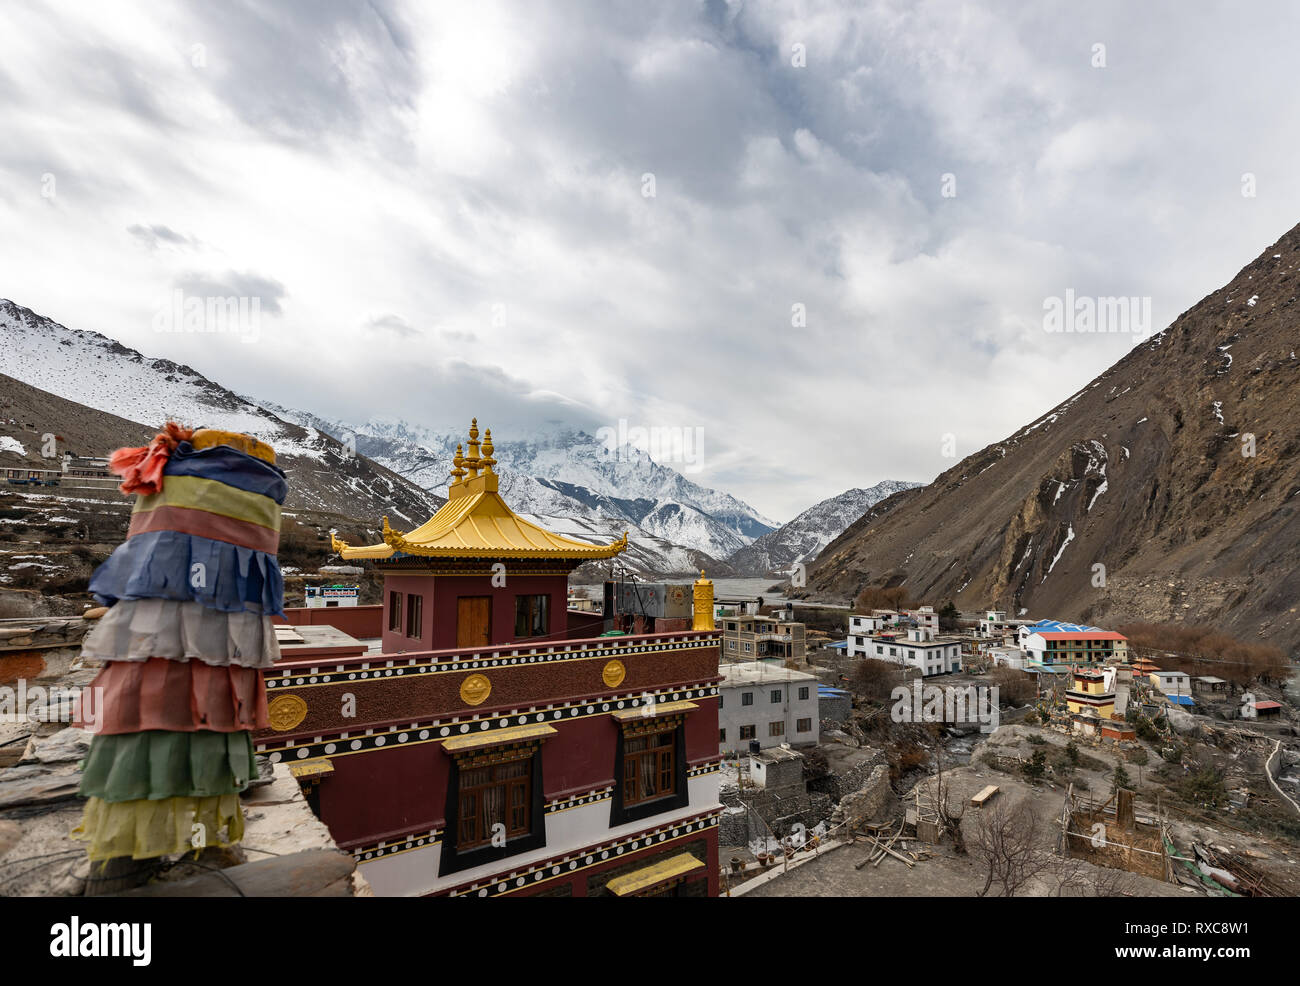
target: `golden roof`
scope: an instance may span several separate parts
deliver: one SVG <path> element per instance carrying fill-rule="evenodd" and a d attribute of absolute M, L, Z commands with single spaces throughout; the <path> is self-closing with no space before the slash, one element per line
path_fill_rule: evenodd
<path fill-rule="evenodd" d="M 332 549 L 348 560 L 383 560 L 399 553 L 416 556 L 451 558 L 542 558 L 605 559 L 626 550 L 627 535 L 607 545 L 595 545 L 550 532 L 514 513 L 499 494 L 490 428 L 486 432 L 480 456 L 477 423 L 474 418 L 469 434 L 470 456 L 464 456 L 462 445 L 457 448 L 447 502 L 424 524 L 404 534 L 392 530 L 385 516 L 382 527 L 383 544 L 353 547 L 331 535 Z"/>
<path fill-rule="evenodd" d="M 618 897 L 627 897 L 653 889 L 670 880 L 682 877 L 701 869 L 706 865 L 690 853 L 682 853 L 612 879 L 606 883 L 606 888 Z"/>

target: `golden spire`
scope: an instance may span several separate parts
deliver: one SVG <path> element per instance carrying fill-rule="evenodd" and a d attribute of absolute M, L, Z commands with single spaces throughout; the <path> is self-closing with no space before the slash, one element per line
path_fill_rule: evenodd
<path fill-rule="evenodd" d="M 485 432 L 485 441 L 482 447 L 483 456 L 481 461 L 485 475 L 493 472 L 493 467 L 497 461 L 493 457 L 494 446 L 492 442 L 490 427 Z"/>
<path fill-rule="evenodd" d="M 480 460 L 477 421 L 476 416 L 472 421 L 469 433 L 469 439 L 468 444 L 469 454 L 464 460 L 463 464 L 468 470 L 469 480 L 476 477 L 481 464 Z"/>
<path fill-rule="evenodd" d="M 456 485 L 461 482 L 466 475 L 466 471 L 463 467 L 464 463 L 463 446 L 458 443 L 453 461 L 454 469 L 450 472 L 453 479 L 451 485 Z"/>

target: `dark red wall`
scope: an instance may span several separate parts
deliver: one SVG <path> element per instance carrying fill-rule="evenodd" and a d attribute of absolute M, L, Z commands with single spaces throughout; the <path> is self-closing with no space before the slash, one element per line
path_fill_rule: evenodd
<path fill-rule="evenodd" d="M 510 575 L 508 567 L 505 574 L 506 585 L 493 587 L 491 577 L 478 575 L 466 576 L 439 575 L 430 576 L 386 574 L 381 621 L 383 627 L 382 646 L 385 654 L 456 648 L 458 599 L 463 596 L 489 596 L 492 600 L 490 644 L 502 644 L 516 641 L 515 632 L 516 597 L 522 595 L 549 595 L 550 637 L 564 637 L 567 633 L 567 575 Z M 405 637 L 405 608 L 400 632 L 387 631 L 387 608 L 390 590 L 402 593 L 404 608 L 407 594 L 422 595 L 422 637 L 418 640 Z"/>
<path fill-rule="evenodd" d="M 451 759 L 438 742 L 428 742 L 415 746 L 402 746 L 332 758 L 334 772 L 323 779 L 320 786 L 321 813 L 337 843 L 347 848 L 417 831 L 445 827 L 446 795 Z M 617 725 L 609 715 L 595 715 L 556 723 L 557 733 L 542 742 L 543 795 L 547 800 L 598 789 L 614 783 Z M 686 752 L 689 766 L 718 759 L 716 700 L 696 700 L 701 709 L 686 716 Z"/>
<path fill-rule="evenodd" d="M 604 614 L 575 610 L 567 610 L 567 638 L 572 639 L 580 639 L 599 636 L 604 630 Z"/>
<path fill-rule="evenodd" d="M 381 636 L 383 625 L 383 607 L 375 605 L 353 607 L 335 607 L 317 608 L 295 607 L 286 609 L 287 623 L 295 625 L 328 625 L 357 638 L 377 638 Z"/>

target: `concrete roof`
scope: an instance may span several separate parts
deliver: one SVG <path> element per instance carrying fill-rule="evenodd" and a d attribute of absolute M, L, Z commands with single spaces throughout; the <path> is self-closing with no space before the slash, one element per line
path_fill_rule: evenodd
<path fill-rule="evenodd" d="M 723 663 L 719 667 L 719 673 L 724 677 L 720 687 L 751 685 L 766 683 L 801 681 L 816 681 L 815 676 L 807 673 L 785 668 L 783 666 L 754 661 L 750 662 Z"/>

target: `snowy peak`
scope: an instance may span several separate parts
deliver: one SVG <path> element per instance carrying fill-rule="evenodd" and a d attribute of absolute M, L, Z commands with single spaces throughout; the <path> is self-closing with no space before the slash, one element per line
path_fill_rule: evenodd
<path fill-rule="evenodd" d="M 567 518 L 603 529 L 630 530 L 632 539 L 645 538 L 648 552 L 654 553 L 650 543 L 675 546 L 702 554 L 709 559 L 722 559 L 777 526 L 741 500 L 723 492 L 699 486 L 669 467 L 658 464 L 642 450 L 627 446 L 611 449 L 604 442 L 581 430 L 559 430 L 552 434 L 525 437 L 493 436 L 502 494 L 516 511 L 543 517 Z M 445 489 L 456 446 L 465 442 L 465 429 L 438 431 L 391 419 L 373 419 L 361 425 L 311 421 L 356 444 L 356 449 L 431 492 Z M 285 416 L 306 422 L 300 412 L 282 411 Z M 658 572 L 680 572 L 686 569 L 655 567 Z"/>
<path fill-rule="evenodd" d="M 804 511 L 783 527 L 761 536 L 750 545 L 739 549 L 726 560 L 740 573 L 757 575 L 785 571 L 798 562 L 808 563 L 815 559 L 822 549 L 872 507 L 896 493 L 922 484 L 887 479 L 867 489 L 855 488 L 818 503 Z"/>
<path fill-rule="evenodd" d="M 443 501 L 359 455 L 319 428 L 287 421 L 263 406 L 239 396 L 184 365 L 162 358 L 148 357 L 98 332 L 71 329 L 7 300 L 0 301 L 0 373 L 35 389 L 37 395 L 23 395 L 24 402 L 39 401 L 42 393 L 65 402 L 58 421 L 45 426 L 66 432 L 65 419 L 81 418 L 81 408 L 142 424 L 145 439 L 168 418 L 192 426 L 203 426 L 252 434 L 271 444 L 290 481 L 288 510 L 316 510 L 339 514 L 391 515 L 420 523 Z M 106 455 L 112 447 L 95 448 L 86 443 L 82 454 Z M 97 434 L 89 422 L 83 432 L 91 436 Z"/>

